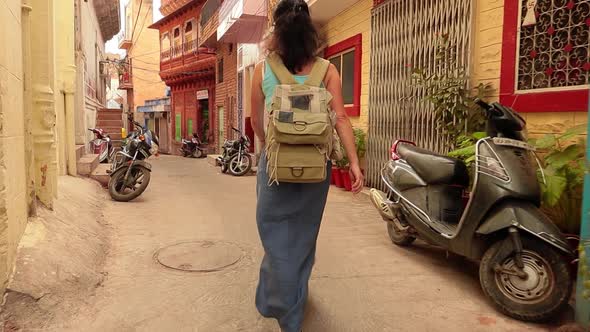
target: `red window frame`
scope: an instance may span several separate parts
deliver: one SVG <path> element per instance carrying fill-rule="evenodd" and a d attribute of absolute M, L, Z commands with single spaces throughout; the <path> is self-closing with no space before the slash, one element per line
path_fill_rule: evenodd
<path fill-rule="evenodd" d="M 353 105 L 345 107 L 346 111 L 349 116 L 357 117 L 360 116 L 360 110 L 362 79 L 362 34 L 358 34 L 354 36 L 328 47 L 324 52 L 324 56 L 326 59 L 354 48 L 355 50 L 354 67 L 354 84 L 353 88 L 354 92 L 353 99 Z"/>
<path fill-rule="evenodd" d="M 520 21 L 519 14 L 520 1 L 505 1 L 504 15 L 503 39 L 500 90 L 500 102 L 507 106 L 512 106 L 517 112 L 564 112 L 587 111 L 589 99 L 589 94 L 588 89 L 567 90 L 543 92 L 516 92 L 516 85 L 517 55 L 517 39 L 519 35 L 518 30 Z"/>

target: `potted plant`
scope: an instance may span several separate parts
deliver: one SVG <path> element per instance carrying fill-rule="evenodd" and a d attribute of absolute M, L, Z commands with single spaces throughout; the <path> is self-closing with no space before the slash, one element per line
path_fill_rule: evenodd
<path fill-rule="evenodd" d="M 350 163 L 348 158 L 346 156 L 341 160 L 336 162 L 337 167 L 336 172 L 337 173 L 336 178 L 336 183 L 337 187 L 342 188 L 348 191 L 352 190 L 352 186 L 349 173 L 349 167 Z"/>
<path fill-rule="evenodd" d="M 350 174 L 350 161 L 344 152 L 344 156 L 342 160 L 336 162 L 336 168 L 333 168 L 334 180 L 337 187 L 343 188 L 347 191 L 352 191 L 352 182 Z M 358 157 L 360 159 L 364 158 L 366 151 L 366 135 L 363 130 L 358 128 L 354 128 L 353 132 L 355 140 L 355 144 Z M 346 151 L 342 145 L 342 151 Z"/>
<path fill-rule="evenodd" d="M 355 144 L 357 153 L 359 160 L 361 160 L 365 157 L 366 151 L 366 134 L 362 129 L 358 128 L 353 128 L 353 132 L 355 139 Z M 364 175 L 364 171 L 362 168 L 361 170 Z"/>

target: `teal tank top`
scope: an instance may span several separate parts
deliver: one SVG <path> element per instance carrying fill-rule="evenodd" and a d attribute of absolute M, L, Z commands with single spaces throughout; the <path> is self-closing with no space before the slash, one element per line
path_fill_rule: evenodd
<path fill-rule="evenodd" d="M 269 64 L 265 60 L 264 69 L 264 75 L 262 85 L 263 93 L 265 97 L 265 105 L 267 110 L 272 102 L 272 97 L 275 91 L 276 86 L 280 84 L 279 80 L 276 76 L 272 71 Z M 299 83 L 302 84 L 307 80 L 308 75 L 293 75 L 294 79 Z"/>

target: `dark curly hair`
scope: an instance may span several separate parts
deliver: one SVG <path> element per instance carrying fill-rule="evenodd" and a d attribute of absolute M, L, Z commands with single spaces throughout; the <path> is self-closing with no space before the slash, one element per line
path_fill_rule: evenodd
<path fill-rule="evenodd" d="M 320 45 L 318 32 L 312 22 L 308 6 L 304 0 L 281 0 L 276 7 L 273 15 L 274 25 L 274 29 L 268 45 L 268 50 L 278 54 L 289 71 L 294 74 L 301 70 L 308 63 L 314 60 L 318 49 Z"/>

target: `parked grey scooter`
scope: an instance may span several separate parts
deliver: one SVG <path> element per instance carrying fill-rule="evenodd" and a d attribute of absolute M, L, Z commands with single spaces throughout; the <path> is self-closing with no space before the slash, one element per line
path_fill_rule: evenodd
<path fill-rule="evenodd" d="M 472 190 L 466 203 L 463 198 L 469 183 L 468 171 L 463 161 L 439 155 L 417 147 L 412 142 L 398 141 L 392 145 L 391 159 L 382 170 L 382 179 L 390 191 L 389 195 L 375 189 L 371 190 L 371 199 L 387 224 L 389 235 L 393 243 L 402 246 L 410 245 L 417 237 L 457 254 L 480 262 L 480 282 L 483 290 L 499 310 L 511 317 L 526 321 L 545 321 L 557 314 L 568 302 L 573 287 L 568 266 L 573 254 L 563 235 L 547 216 L 539 210 L 541 193 L 536 174 L 538 164 L 533 147 L 526 143 L 523 133 L 525 121 L 511 109 L 496 103 L 491 105 L 478 100 L 487 117 L 487 137 L 476 142 L 475 177 Z"/>

